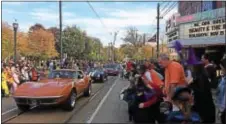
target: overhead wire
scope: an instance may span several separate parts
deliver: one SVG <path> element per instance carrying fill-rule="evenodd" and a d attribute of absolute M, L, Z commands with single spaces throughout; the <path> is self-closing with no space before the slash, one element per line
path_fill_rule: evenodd
<path fill-rule="evenodd" d="M 94 8 L 90 3 L 88 0 L 87 2 L 89 6 L 95 14 L 103 26 L 110 35 L 113 34 L 109 32 L 107 27 L 104 23 L 101 18 L 98 14 Z"/>
<path fill-rule="evenodd" d="M 170 6 L 170 2 L 171 2 L 173 1 L 169 1 L 165 3 L 168 3 L 166 4 L 165 5 L 161 10 L 160 8 L 160 12 L 165 10 L 166 9 L 169 4 Z"/>
<path fill-rule="evenodd" d="M 160 4 L 160 6 L 164 4 L 165 2 L 166 1 L 162 1 Z"/>
<path fill-rule="evenodd" d="M 157 31 L 157 28 L 152 27 L 152 31 L 151 32 L 154 32 L 150 36 L 153 37 L 156 34 Z M 166 3 L 166 5 L 164 7 L 166 7 L 169 4 L 169 2 L 164 2 L 164 1 L 162 3 L 160 3 L 160 6 L 162 6 L 163 4 Z M 156 18 L 153 19 L 151 22 L 153 22 L 156 23 L 157 20 L 156 20 Z M 168 4 L 167 4 L 168 3 Z"/>
<path fill-rule="evenodd" d="M 167 2 L 164 6 L 160 11 L 160 12 L 165 10 L 165 12 L 163 12 L 162 16 L 160 13 L 161 16 L 159 17 L 163 17 L 169 13 L 177 4 L 177 2 L 171 1 Z M 151 37 L 152 37 L 156 34 L 157 30 L 157 28 L 153 28 L 155 29 L 152 34 Z M 171 6 L 169 6 L 170 4 L 170 2 L 174 2 L 171 4 Z M 162 5 L 164 4 L 159 4 Z M 166 8 L 169 7 L 168 9 Z M 155 21 L 156 21 L 156 20 L 155 19 Z"/>
<path fill-rule="evenodd" d="M 172 10 L 176 7 L 177 3 L 177 2 L 173 3 L 172 3 L 170 7 L 160 16 L 163 17 L 166 15 Z"/>

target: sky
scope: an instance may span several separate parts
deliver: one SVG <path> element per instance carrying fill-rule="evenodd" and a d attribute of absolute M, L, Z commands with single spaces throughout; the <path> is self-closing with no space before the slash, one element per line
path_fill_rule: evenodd
<path fill-rule="evenodd" d="M 125 36 L 128 27 L 135 27 L 138 29 L 138 33 L 147 33 L 148 38 L 156 32 L 156 28 L 157 2 L 89 2 L 97 13 L 101 19 L 101 20 L 97 17 L 87 2 L 62 2 L 62 18 L 63 27 L 68 26 L 77 25 L 81 30 L 85 30 L 89 36 L 98 37 L 105 46 L 106 46 L 113 41 L 113 32 L 119 31 L 115 44 L 117 48 L 118 47 L 125 42 L 120 39 Z M 59 27 L 59 2 L 2 2 L 2 20 L 8 22 L 8 24 L 12 24 L 14 22 L 15 18 L 19 24 L 19 30 L 27 32 L 30 26 L 34 25 L 36 23 L 41 23 L 45 28 L 54 27 Z M 177 6 L 160 20 L 160 33 L 164 35 L 165 29 L 165 22 L 173 13 L 177 12 Z M 164 9 L 164 6 L 168 4 L 167 2 L 160 2 L 160 10 Z M 161 10 L 160 13 L 164 13 Z M 102 25 L 101 21 L 104 23 Z"/>

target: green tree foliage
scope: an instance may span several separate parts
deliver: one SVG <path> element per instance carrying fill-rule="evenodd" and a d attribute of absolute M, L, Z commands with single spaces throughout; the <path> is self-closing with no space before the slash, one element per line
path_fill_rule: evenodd
<path fill-rule="evenodd" d="M 82 30 L 75 26 L 70 26 L 72 27 L 67 26 L 63 31 L 62 37 L 63 53 L 65 53 L 70 57 L 78 59 L 82 59 L 97 60 L 101 60 L 101 52 L 103 48 L 103 46 L 100 40 L 100 39 L 93 37 L 87 36 L 86 32 Z M 60 46 L 60 41 L 59 43 L 58 41 L 56 46 Z M 59 53 L 61 52 L 59 51 L 58 51 Z"/>

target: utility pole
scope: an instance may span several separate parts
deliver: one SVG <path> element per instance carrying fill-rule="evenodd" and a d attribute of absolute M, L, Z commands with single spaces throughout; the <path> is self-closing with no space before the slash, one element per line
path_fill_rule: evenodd
<path fill-rule="evenodd" d="M 145 44 L 146 40 L 145 42 L 146 38 L 146 34 L 144 32 L 143 37 L 143 45 L 145 45 Z"/>
<path fill-rule="evenodd" d="M 157 7 L 157 58 L 159 55 L 159 28 L 160 30 L 159 26 L 159 22 L 161 18 L 162 20 L 162 17 L 160 17 L 160 5 L 158 2 Z"/>
<path fill-rule="evenodd" d="M 111 43 L 108 43 L 108 62 L 111 58 L 111 51 L 110 53 L 111 49 Z"/>
<path fill-rule="evenodd" d="M 98 53 L 99 51 L 99 58 L 98 56 L 100 62 L 100 56 L 101 50 L 100 52 L 101 43 L 99 43 L 99 48 Z"/>
<path fill-rule="evenodd" d="M 113 60 L 113 44 L 114 43 L 110 42 L 110 56 L 112 62 Z"/>
<path fill-rule="evenodd" d="M 59 1 L 59 21 L 60 33 L 60 37 L 59 35 L 60 39 L 60 61 L 62 67 L 63 56 L 63 52 L 62 43 L 62 10 L 61 1 Z"/>
<path fill-rule="evenodd" d="M 116 39 L 118 32 L 118 31 L 114 33 L 114 38 L 112 46 L 113 57 L 113 61 L 115 61 L 115 52 L 114 48 Z"/>

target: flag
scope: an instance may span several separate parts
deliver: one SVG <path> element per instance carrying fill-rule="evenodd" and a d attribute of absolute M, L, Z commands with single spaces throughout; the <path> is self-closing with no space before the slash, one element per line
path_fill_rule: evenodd
<path fill-rule="evenodd" d="M 195 65 L 201 63 L 197 58 L 195 54 L 194 49 L 191 47 L 189 47 L 188 53 L 188 57 L 187 64 L 190 65 Z"/>
<path fill-rule="evenodd" d="M 151 37 L 148 41 L 149 42 L 156 42 L 156 33 L 155 35 Z"/>
<path fill-rule="evenodd" d="M 174 43 L 173 47 L 176 51 L 180 58 L 182 64 L 184 65 L 185 63 L 184 56 L 183 58 L 182 52 L 183 51 L 181 51 L 183 47 L 181 43 L 180 43 L 177 39 Z"/>
<path fill-rule="evenodd" d="M 174 47 L 176 51 L 179 52 L 181 51 L 183 47 L 179 41 L 177 39 L 174 43 L 173 49 Z"/>

